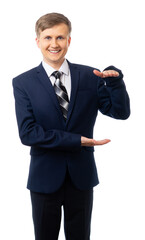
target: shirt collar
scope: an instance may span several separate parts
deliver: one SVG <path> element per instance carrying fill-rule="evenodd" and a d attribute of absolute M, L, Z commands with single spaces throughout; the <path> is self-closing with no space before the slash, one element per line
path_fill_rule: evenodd
<path fill-rule="evenodd" d="M 65 59 L 59 70 L 61 72 L 65 74 L 65 75 L 69 75 L 69 66 L 67 60 Z M 55 70 L 56 71 L 57 70 L 53 68 L 45 62 L 44 63 L 44 59 L 42 62 L 42 66 L 43 66 L 48 75 L 49 78 Z"/>

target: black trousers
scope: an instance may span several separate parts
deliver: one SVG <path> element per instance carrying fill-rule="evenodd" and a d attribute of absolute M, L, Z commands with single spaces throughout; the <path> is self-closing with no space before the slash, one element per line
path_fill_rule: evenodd
<path fill-rule="evenodd" d="M 37 193 L 31 191 L 32 211 L 34 225 L 35 235 L 35 240 L 57 240 L 59 234 L 61 219 L 61 208 L 63 205 L 64 213 L 64 228 L 66 240 L 90 240 L 90 229 L 92 208 L 93 198 L 93 189 L 82 191 L 76 188 L 73 184 L 68 173 L 67 172 L 65 180 L 61 188 L 57 192 L 49 194 Z"/>

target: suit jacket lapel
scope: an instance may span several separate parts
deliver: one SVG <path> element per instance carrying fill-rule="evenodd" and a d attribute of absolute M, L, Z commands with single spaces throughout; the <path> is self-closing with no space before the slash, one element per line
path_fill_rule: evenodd
<path fill-rule="evenodd" d="M 68 63 L 70 68 L 71 78 L 71 94 L 69 106 L 67 120 L 68 121 L 66 122 L 67 124 L 71 116 L 75 102 L 76 98 L 77 91 L 79 82 L 79 71 L 77 67 L 69 62 Z"/>
<path fill-rule="evenodd" d="M 47 91 L 48 91 L 50 98 L 51 96 L 52 101 L 57 109 L 61 115 L 62 115 L 62 114 L 58 101 L 56 94 L 50 80 L 47 75 L 47 74 L 44 69 L 42 65 L 42 62 L 37 68 L 37 74 L 39 79 L 44 86 Z"/>
<path fill-rule="evenodd" d="M 37 74 L 39 79 L 44 86 L 45 88 L 48 92 L 50 97 L 51 97 L 52 101 L 59 112 L 62 116 L 62 120 L 63 118 L 63 117 L 61 109 L 55 92 L 50 80 L 47 75 L 47 74 L 44 69 L 41 62 L 41 64 L 37 67 Z M 71 94 L 69 106 L 68 113 L 68 115 L 66 123 L 67 124 L 70 119 L 73 109 L 75 103 L 76 97 L 79 81 L 79 71 L 77 67 L 69 62 L 68 63 L 70 68 L 71 78 Z M 65 124 L 65 121 L 64 122 Z"/>

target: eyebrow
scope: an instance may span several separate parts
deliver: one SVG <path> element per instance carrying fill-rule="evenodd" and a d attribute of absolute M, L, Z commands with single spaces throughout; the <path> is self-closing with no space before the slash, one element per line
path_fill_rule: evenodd
<path fill-rule="evenodd" d="M 55 36 L 56 38 L 60 37 L 64 37 L 64 35 L 62 34 L 58 34 L 60 35 Z M 52 37 L 53 36 L 46 34 L 48 35 L 43 36 L 44 38 L 48 37 Z"/>

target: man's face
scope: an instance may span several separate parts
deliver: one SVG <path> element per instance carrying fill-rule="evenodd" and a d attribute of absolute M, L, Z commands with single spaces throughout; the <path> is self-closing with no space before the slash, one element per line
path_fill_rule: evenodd
<path fill-rule="evenodd" d="M 59 69 L 63 62 L 69 46 L 70 45 L 71 37 L 69 36 L 68 27 L 67 25 L 62 23 L 63 24 L 56 25 L 51 28 L 46 29 L 39 34 L 41 35 L 37 38 L 36 39 L 37 44 L 41 51 L 43 56 L 44 61 L 51 66 L 57 70 Z"/>

